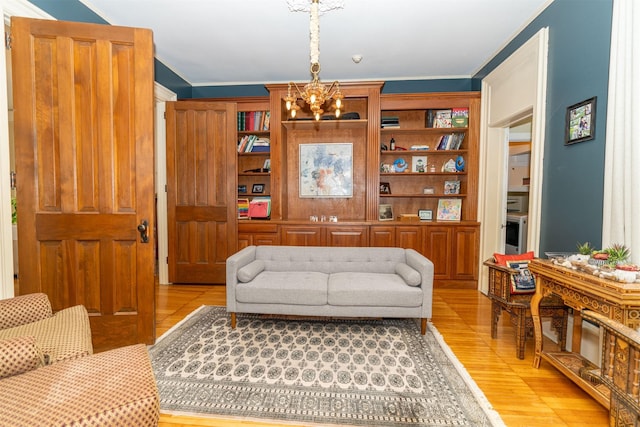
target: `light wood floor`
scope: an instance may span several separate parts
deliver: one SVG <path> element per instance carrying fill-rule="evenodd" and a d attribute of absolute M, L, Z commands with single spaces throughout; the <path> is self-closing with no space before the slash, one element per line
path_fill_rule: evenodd
<path fill-rule="evenodd" d="M 507 426 L 547 427 L 552 426 L 570 426 L 579 427 L 608 425 L 608 413 L 605 409 L 546 362 L 542 362 L 540 369 L 531 367 L 533 351 L 532 339 L 527 341 L 527 349 L 524 360 L 516 359 L 515 341 L 508 315 L 502 314 L 498 338 L 494 340 L 490 335 L 490 302 L 484 295 L 474 290 L 435 289 L 433 300 L 433 322 L 455 354 L 501 416 Z M 158 287 L 156 316 L 158 337 L 191 312 L 202 305 L 225 305 L 225 286 L 172 285 Z M 209 419 L 181 416 L 161 415 L 160 426 L 219 426 L 223 427 L 240 426 L 278 426 L 278 424 L 259 423 L 247 421 Z"/>

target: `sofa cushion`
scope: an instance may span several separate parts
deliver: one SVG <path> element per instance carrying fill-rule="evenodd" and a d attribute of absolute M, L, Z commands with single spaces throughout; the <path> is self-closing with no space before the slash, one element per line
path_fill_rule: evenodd
<path fill-rule="evenodd" d="M 44 360 L 41 350 L 37 347 L 35 337 L 31 336 L 18 337 L 0 340 L 0 379 L 30 371 L 39 367 L 44 366 Z"/>
<path fill-rule="evenodd" d="M 278 272 L 264 271 L 247 283 L 239 283 L 236 287 L 236 301 L 243 303 L 310 305 L 327 305 L 327 285 L 328 275 L 323 273 L 306 271 L 300 272 L 295 271 L 285 272 Z"/>
<path fill-rule="evenodd" d="M 405 263 L 398 263 L 395 267 L 395 272 L 403 278 L 407 285 L 412 286 L 419 286 L 421 283 L 421 276 L 419 272 L 411 267 Z"/>
<path fill-rule="evenodd" d="M 238 270 L 237 276 L 239 281 L 244 283 L 248 282 L 252 280 L 260 273 L 265 269 L 264 261 L 260 260 L 255 260 L 248 264 Z"/>
<path fill-rule="evenodd" d="M 328 285 L 328 304 L 338 306 L 370 306 L 393 307 L 421 307 L 423 297 L 421 288 L 408 286 L 398 274 L 383 274 L 348 272 L 330 274 Z"/>

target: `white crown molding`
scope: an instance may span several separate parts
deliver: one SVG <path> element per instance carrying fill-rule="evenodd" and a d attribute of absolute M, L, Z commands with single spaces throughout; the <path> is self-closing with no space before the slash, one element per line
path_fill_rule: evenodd
<path fill-rule="evenodd" d="M 55 18 L 33 4 L 26 0 L 0 0 L 0 4 L 3 10 L 5 23 L 9 24 L 12 16 L 18 16 L 43 19 L 55 19 Z"/>

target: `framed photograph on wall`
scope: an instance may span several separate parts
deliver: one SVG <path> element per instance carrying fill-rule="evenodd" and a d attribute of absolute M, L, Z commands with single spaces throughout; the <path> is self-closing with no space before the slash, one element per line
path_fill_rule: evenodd
<path fill-rule="evenodd" d="M 391 204 L 380 204 L 379 207 L 379 221 L 392 221 L 394 218 L 392 206 Z"/>
<path fill-rule="evenodd" d="M 594 97 L 568 107 L 566 113 L 565 136 L 565 145 L 568 145 L 589 140 L 594 139 L 595 135 L 595 129 L 596 97 Z"/>
<path fill-rule="evenodd" d="M 299 144 L 300 159 L 299 172 L 299 194 L 301 198 L 353 198 L 353 143 L 319 143 L 317 144 Z"/>

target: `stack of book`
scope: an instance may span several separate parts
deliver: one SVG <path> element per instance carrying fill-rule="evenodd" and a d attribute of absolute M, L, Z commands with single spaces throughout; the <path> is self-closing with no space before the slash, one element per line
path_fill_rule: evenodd
<path fill-rule="evenodd" d="M 239 140 L 237 149 L 239 153 L 258 152 L 270 152 L 270 142 L 269 138 L 261 137 L 256 136 L 258 135 L 245 135 Z"/>
<path fill-rule="evenodd" d="M 400 128 L 399 118 L 396 116 L 387 116 L 381 118 L 381 128 Z"/>

